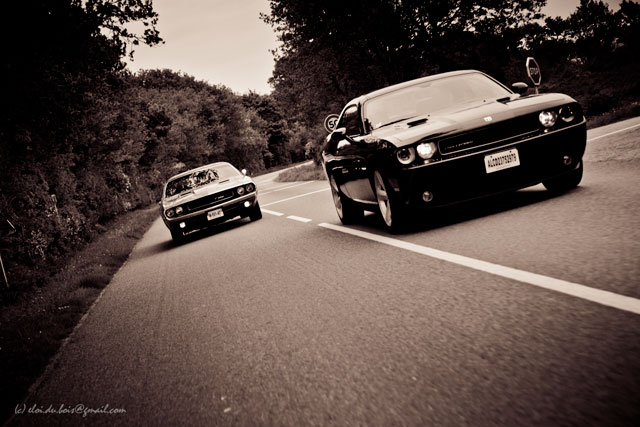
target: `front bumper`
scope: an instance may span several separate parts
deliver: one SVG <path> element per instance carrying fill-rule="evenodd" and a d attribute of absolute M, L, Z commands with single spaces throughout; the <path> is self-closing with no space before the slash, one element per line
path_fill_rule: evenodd
<path fill-rule="evenodd" d="M 407 169 L 397 169 L 389 173 L 391 185 L 400 201 L 410 207 L 429 208 L 443 206 L 527 187 L 574 170 L 579 165 L 586 147 L 586 122 L 577 125 L 502 146 L 467 155 L 461 156 Z M 486 155 L 517 148 L 521 165 L 487 174 L 484 159 Z M 434 198 L 429 202 L 424 202 L 422 196 L 425 191 L 431 192 Z M 571 162 L 565 165 L 565 156 L 571 157 Z"/>
<path fill-rule="evenodd" d="M 168 228 L 176 231 L 180 231 L 184 233 L 217 225 L 223 223 L 239 216 L 244 217 L 248 217 L 258 202 L 257 197 L 257 192 L 254 192 L 225 202 L 218 205 L 211 206 L 200 211 L 169 219 L 162 213 L 162 217 L 165 224 Z M 207 216 L 209 212 L 222 208 L 223 216 L 212 220 L 208 220 Z M 249 207 L 245 207 L 245 202 L 249 203 Z M 184 227 L 180 227 L 181 223 L 184 223 Z"/>

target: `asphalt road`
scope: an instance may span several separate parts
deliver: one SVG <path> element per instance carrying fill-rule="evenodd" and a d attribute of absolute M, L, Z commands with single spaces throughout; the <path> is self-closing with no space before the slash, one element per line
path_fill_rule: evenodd
<path fill-rule="evenodd" d="M 286 425 L 589 426 L 640 425 L 640 138 L 640 118 L 589 131 L 584 180 L 578 189 L 553 198 L 541 186 L 447 210 L 423 219 L 405 234 L 388 235 L 375 215 L 367 216 L 362 225 L 342 228 L 335 213 L 327 182 L 275 183 L 270 175 L 257 178 L 264 218 L 258 222 L 238 221 L 174 247 L 162 222 L 156 221 L 59 353 L 10 425 Z"/>

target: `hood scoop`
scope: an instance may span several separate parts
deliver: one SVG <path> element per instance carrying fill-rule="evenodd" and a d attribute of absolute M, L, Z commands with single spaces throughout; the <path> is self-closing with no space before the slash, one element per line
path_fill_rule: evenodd
<path fill-rule="evenodd" d="M 407 126 L 409 127 L 413 127 L 418 125 L 426 123 L 428 120 L 428 118 L 426 116 L 425 118 L 421 118 L 413 121 L 407 122 Z"/>

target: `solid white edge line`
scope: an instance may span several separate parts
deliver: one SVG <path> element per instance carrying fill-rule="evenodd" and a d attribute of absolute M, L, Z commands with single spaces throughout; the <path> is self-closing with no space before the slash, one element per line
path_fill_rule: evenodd
<path fill-rule="evenodd" d="M 313 194 L 330 190 L 330 188 L 326 188 L 324 189 L 315 191 L 295 196 L 287 198 L 273 202 L 262 205 L 264 207 L 279 203 L 280 203 L 291 200 L 306 196 Z"/>
<path fill-rule="evenodd" d="M 312 221 L 312 220 L 307 218 L 291 215 L 286 217 L 289 219 L 290 219 L 301 222 L 307 223 Z"/>
<path fill-rule="evenodd" d="M 292 188 L 307 184 L 314 181 L 307 181 L 299 183 L 301 182 L 291 184 L 285 184 L 281 186 L 268 189 L 259 193 L 262 195 L 269 194 L 275 192 L 281 191 Z"/>
<path fill-rule="evenodd" d="M 492 274 L 554 291 L 625 311 L 640 315 L 640 300 L 630 297 L 603 290 L 593 288 L 583 285 L 517 269 L 503 266 L 471 258 L 442 251 L 435 249 L 375 234 L 327 223 L 322 223 L 318 226 L 325 228 L 359 237 L 398 248 L 407 250 L 434 258 Z"/>
<path fill-rule="evenodd" d="M 284 214 L 284 213 L 273 211 L 261 208 L 261 211 L 268 214 L 278 216 L 283 216 Z"/>
<path fill-rule="evenodd" d="M 587 142 L 591 142 L 596 140 L 599 139 L 604 138 L 611 135 L 619 133 L 636 128 L 636 127 L 640 127 L 640 123 L 632 126 L 615 131 L 589 139 L 587 139 Z"/>

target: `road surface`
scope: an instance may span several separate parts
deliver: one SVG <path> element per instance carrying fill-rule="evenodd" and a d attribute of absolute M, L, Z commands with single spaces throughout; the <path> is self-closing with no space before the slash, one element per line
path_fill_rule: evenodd
<path fill-rule="evenodd" d="M 375 215 L 367 216 L 362 225 L 342 227 L 336 216 L 327 182 L 275 183 L 271 174 L 256 178 L 264 219 L 254 222 L 239 220 L 175 246 L 160 219 L 154 223 L 59 353 L 23 405 L 18 406 L 9 425 L 302 425 L 581 426 L 640 425 L 640 118 L 589 131 L 584 180 L 578 189 L 553 198 L 540 186 L 448 210 L 423 219 L 405 234 L 389 235 Z"/>

